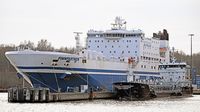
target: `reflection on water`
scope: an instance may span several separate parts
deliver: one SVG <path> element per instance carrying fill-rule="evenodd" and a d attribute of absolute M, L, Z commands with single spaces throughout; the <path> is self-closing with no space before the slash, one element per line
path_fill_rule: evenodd
<path fill-rule="evenodd" d="M 105 100 L 85 101 L 77 101 L 67 102 L 47 103 L 8 103 L 7 100 L 7 93 L 0 93 L 0 112 L 51 112 L 56 112 L 54 111 L 63 112 L 140 112 L 190 112 L 200 112 L 200 96 L 196 95 L 192 97 L 182 98 L 162 98 L 146 101 L 123 101 Z"/>

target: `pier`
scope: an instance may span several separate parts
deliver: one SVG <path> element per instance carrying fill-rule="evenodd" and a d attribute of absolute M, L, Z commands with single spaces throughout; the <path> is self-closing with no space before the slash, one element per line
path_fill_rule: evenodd
<path fill-rule="evenodd" d="M 61 93 L 51 93 L 49 89 L 47 88 L 20 88 L 14 87 L 16 88 L 12 88 L 8 89 L 8 102 L 40 102 L 38 103 L 47 102 L 56 102 L 67 101 L 84 100 L 102 99 L 110 99 L 115 97 L 113 96 L 115 96 L 113 92 L 95 92 L 91 91 L 87 93 L 74 92 L 70 93 L 71 92 Z"/>
<path fill-rule="evenodd" d="M 7 89 L 1 88 L 0 87 L 0 92 L 7 92 Z"/>
<path fill-rule="evenodd" d="M 200 95 L 200 89 L 195 89 L 194 91 L 193 89 L 193 94 L 196 95 Z"/>

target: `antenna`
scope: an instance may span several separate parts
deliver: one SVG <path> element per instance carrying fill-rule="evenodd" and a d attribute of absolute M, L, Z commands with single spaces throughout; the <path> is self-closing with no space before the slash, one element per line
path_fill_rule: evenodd
<path fill-rule="evenodd" d="M 174 51 L 175 53 L 175 49 L 176 48 L 172 47 L 172 55 L 171 53 L 172 59 L 172 63 L 175 63 L 176 59 L 175 58 Z"/>
<path fill-rule="evenodd" d="M 120 19 L 122 18 L 117 16 L 115 19 L 114 23 L 110 24 L 112 25 L 112 29 L 116 29 L 114 30 L 121 29 L 126 29 L 126 21 L 124 19 Z M 124 27 L 123 28 L 123 26 L 124 26 Z"/>
<path fill-rule="evenodd" d="M 75 32 L 73 33 L 77 35 L 75 35 L 76 45 L 76 49 L 78 52 L 81 48 L 80 41 L 80 34 L 82 34 L 82 32 Z"/>

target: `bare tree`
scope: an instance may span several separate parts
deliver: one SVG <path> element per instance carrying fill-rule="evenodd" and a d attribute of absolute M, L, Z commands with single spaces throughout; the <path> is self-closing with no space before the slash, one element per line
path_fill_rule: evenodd
<path fill-rule="evenodd" d="M 37 48 L 36 49 L 40 51 L 52 51 L 55 49 L 51 46 L 51 42 L 50 44 L 46 39 L 40 39 L 42 40 L 38 41 Z"/>
<path fill-rule="evenodd" d="M 75 48 L 62 47 L 61 48 L 56 50 L 56 51 L 60 52 L 71 53 L 75 53 Z"/>
<path fill-rule="evenodd" d="M 35 48 L 34 43 L 30 41 L 26 41 L 26 40 L 22 42 L 21 42 L 19 46 L 20 49 L 30 49 L 34 50 Z"/>

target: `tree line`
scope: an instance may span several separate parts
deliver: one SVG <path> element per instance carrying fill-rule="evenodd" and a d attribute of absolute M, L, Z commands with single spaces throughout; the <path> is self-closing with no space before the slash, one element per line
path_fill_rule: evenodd
<path fill-rule="evenodd" d="M 191 55 L 188 55 L 182 51 L 177 51 L 175 52 L 174 53 L 174 57 L 175 57 L 177 62 L 185 62 L 189 65 L 191 65 Z M 194 53 L 192 57 L 193 59 L 192 60 L 193 64 L 193 68 L 196 68 L 197 72 L 197 75 L 200 75 L 200 52 L 196 53 Z"/>
<path fill-rule="evenodd" d="M 50 42 L 49 42 L 45 39 L 41 39 L 35 46 L 34 42 L 28 41 L 26 41 L 26 40 L 20 43 L 21 44 L 17 46 L 13 44 L 10 45 L 0 44 L 0 72 L 9 72 L 7 71 L 11 72 L 16 70 L 11 66 L 9 62 L 6 58 L 5 56 L 5 52 L 10 51 L 12 51 L 22 49 L 28 49 L 42 51 L 53 51 L 60 52 L 71 53 L 75 53 L 75 48 L 61 47 L 58 49 L 54 48 L 51 44 Z"/>
<path fill-rule="evenodd" d="M 43 51 L 53 51 L 69 53 L 75 53 L 75 48 L 62 47 L 58 49 L 56 49 L 52 46 L 50 42 L 49 42 L 45 39 L 40 39 L 42 40 L 38 41 L 37 45 L 30 41 L 25 41 L 21 42 L 19 46 L 14 45 L 8 45 L 0 44 L 0 72 L 11 71 L 15 71 L 14 69 L 10 64 L 8 60 L 6 59 L 5 54 L 6 51 L 11 51 L 21 49 L 29 49 Z M 190 55 L 188 55 L 182 51 L 177 51 L 173 53 L 174 55 L 174 56 L 178 62 L 185 62 L 190 65 L 191 65 Z M 193 56 L 193 67 L 197 69 L 197 74 L 199 74 L 200 76 L 200 52 L 198 53 L 194 53 Z"/>

